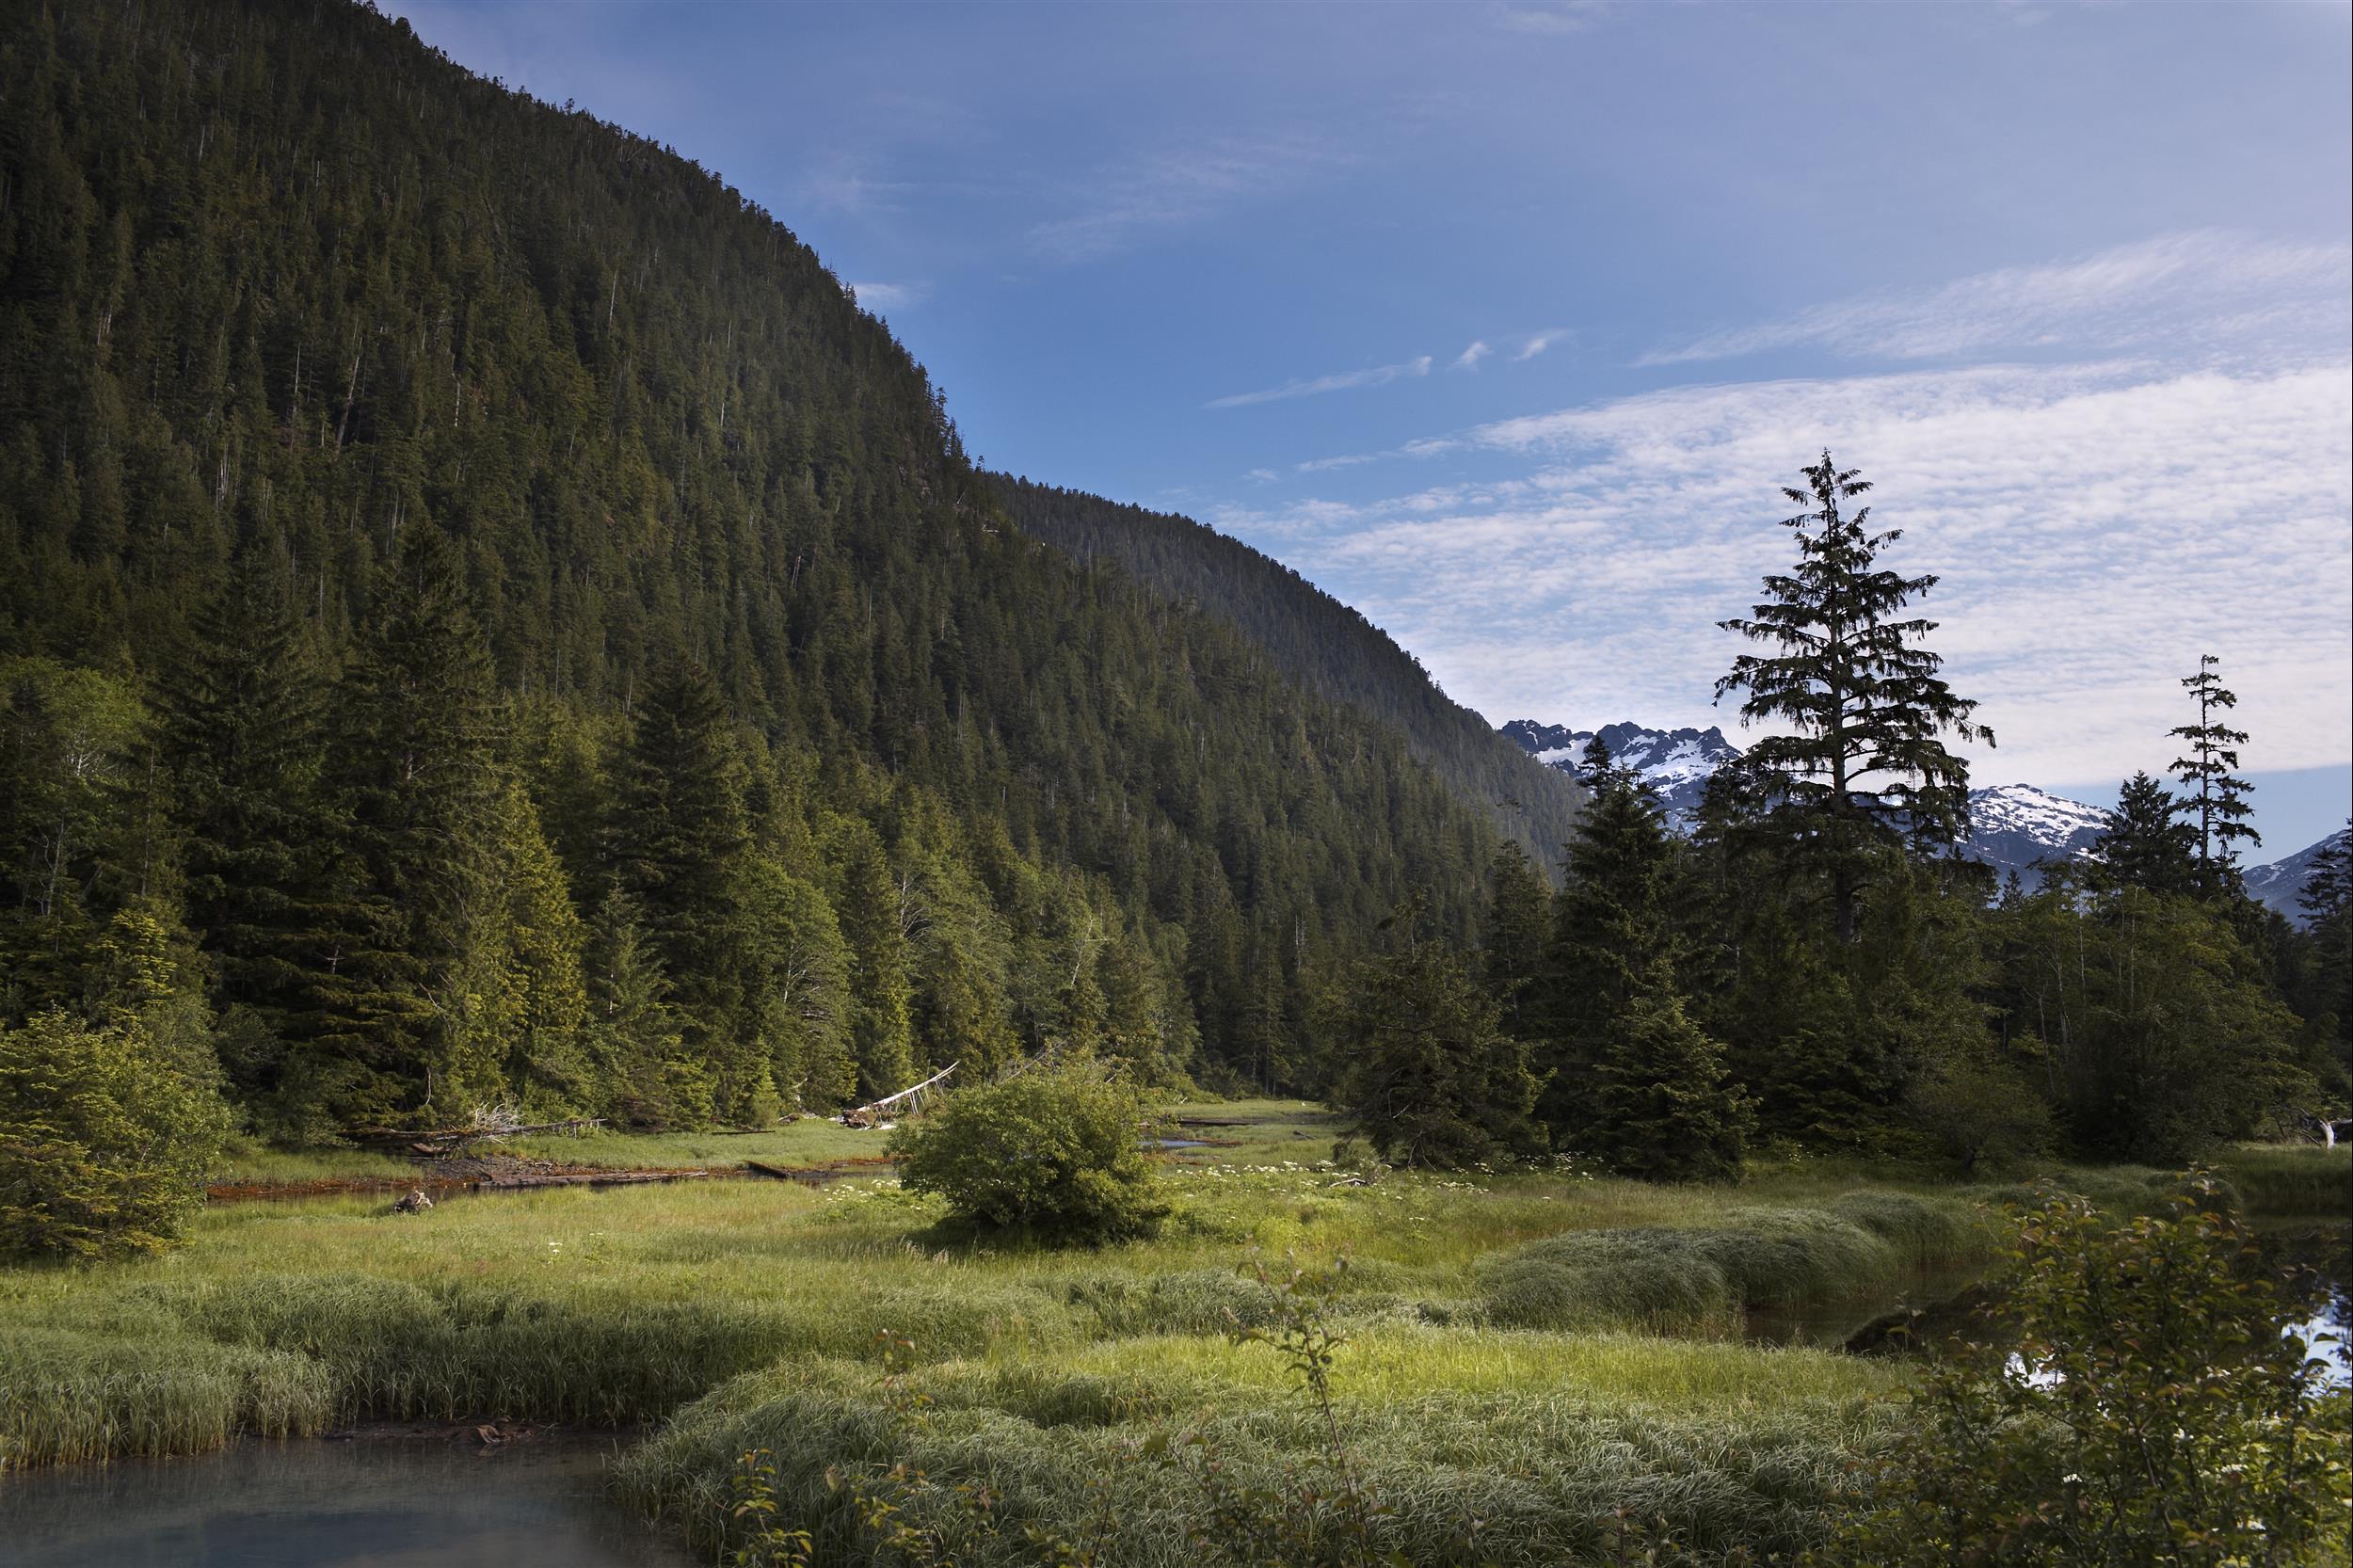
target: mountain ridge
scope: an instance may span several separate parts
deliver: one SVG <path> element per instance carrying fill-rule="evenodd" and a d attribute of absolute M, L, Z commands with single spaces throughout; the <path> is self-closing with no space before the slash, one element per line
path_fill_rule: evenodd
<path fill-rule="evenodd" d="M 1497 728 L 1538 760 L 1566 771 L 1579 767 L 1586 744 L 1598 736 L 1615 760 L 1649 779 L 1673 827 L 1686 832 L 1713 771 L 1743 754 L 1717 728 L 1657 729 L 1625 720 L 1594 731 L 1517 718 Z M 2108 825 L 2108 812 L 2025 782 L 1975 787 L 1970 792 L 1971 833 L 1961 851 L 2003 874 L 2015 872 L 2029 889 L 2041 884 L 2043 863 L 2096 860 L 2094 846 Z M 2306 919 L 2297 903 L 2314 855 L 2350 831 L 2343 829 L 2278 860 L 2244 870 L 2248 895 L 2300 926 Z"/>
<path fill-rule="evenodd" d="M 1497 829 L 1557 872 L 1585 792 L 1556 770 L 1529 764 L 1509 737 L 1500 737 L 1482 716 L 1448 696 L 1417 658 L 1362 614 L 1276 560 L 1195 520 L 1001 473 L 990 476 L 996 494 L 1017 527 L 1090 567 L 1115 567 L 1150 592 L 1219 617 L 1264 650 L 1287 676 L 1399 731 L 1417 757 Z"/>
<path fill-rule="evenodd" d="M 1519 718 L 1499 728 L 1536 759 L 1566 771 L 1580 766 L 1584 747 L 1597 736 L 1617 762 L 1630 767 L 1650 782 L 1674 830 L 1688 832 L 1712 774 L 1743 754 L 1717 727 L 1658 729 L 1625 720 L 1594 731 Z M 2030 885 L 2040 885 L 2039 861 L 2085 856 L 2105 823 L 2105 813 L 2025 784 L 2006 784 L 1971 790 L 1972 833 L 1962 852 L 2002 872 L 2015 872 Z"/>

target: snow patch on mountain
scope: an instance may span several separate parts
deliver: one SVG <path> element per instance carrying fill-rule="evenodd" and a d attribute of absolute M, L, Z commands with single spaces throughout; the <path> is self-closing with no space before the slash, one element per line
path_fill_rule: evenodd
<path fill-rule="evenodd" d="M 2250 897 L 2299 925 L 2308 924 L 2309 918 L 2298 903 L 2310 876 L 2313 861 L 2327 846 L 2353 839 L 2353 829 L 2342 829 L 2297 852 L 2273 862 L 2246 869 L 2242 875 L 2245 888 Z"/>
<path fill-rule="evenodd" d="M 1998 876 L 2014 870 L 2029 888 L 2041 883 L 2040 864 L 2092 858 L 2092 848 L 2107 824 L 2105 811 L 2022 783 L 1984 787 L 1970 792 L 1972 832 L 1962 853 L 1993 868 Z M 1717 728 L 1659 730 L 1625 722 L 1603 727 L 1597 733 L 1616 762 L 1631 768 L 1651 782 L 1673 827 L 1687 831 L 1711 775 L 1742 754 Z M 1502 731 L 1541 761 L 1575 773 L 1595 733 L 1521 718 L 1503 725 Z"/>
<path fill-rule="evenodd" d="M 1597 734 L 1618 764 L 1634 769 L 1651 783 L 1672 822 L 1679 828 L 1685 827 L 1698 806 L 1709 776 L 1721 765 L 1742 755 L 1717 728 L 1658 730 L 1625 722 L 1606 726 L 1596 732 L 1523 719 L 1504 724 L 1501 731 L 1541 761 L 1573 774 L 1579 770 L 1586 748 Z"/>

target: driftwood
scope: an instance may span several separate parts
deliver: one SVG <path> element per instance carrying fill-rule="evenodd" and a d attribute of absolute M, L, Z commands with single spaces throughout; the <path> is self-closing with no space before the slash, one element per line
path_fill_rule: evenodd
<path fill-rule="evenodd" d="M 375 1128 L 352 1130 L 347 1136 L 361 1144 L 405 1146 L 408 1151 L 428 1157 L 440 1157 L 476 1143 L 492 1142 L 511 1136 L 548 1132 L 578 1134 L 603 1124 L 603 1118 L 575 1118 L 544 1124 L 424 1129 Z"/>
<path fill-rule="evenodd" d="M 955 1071 L 960 1064 L 951 1064 L 949 1067 L 918 1084 L 844 1112 L 840 1118 L 842 1124 L 850 1128 L 872 1128 L 877 1127 L 892 1110 L 903 1107 L 905 1112 L 912 1113 L 920 1108 L 921 1098 L 925 1093 L 940 1083 Z"/>
<path fill-rule="evenodd" d="M 468 1184 L 479 1190 L 501 1191 L 566 1186 L 604 1186 L 660 1183 L 707 1177 L 712 1173 L 699 1170 L 647 1171 L 616 1170 L 606 1172 L 552 1174 L 530 1173 L 501 1176 L 487 1176 Z"/>

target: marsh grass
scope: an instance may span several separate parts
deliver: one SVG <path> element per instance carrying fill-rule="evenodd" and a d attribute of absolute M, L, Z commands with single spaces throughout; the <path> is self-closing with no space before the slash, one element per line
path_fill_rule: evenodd
<path fill-rule="evenodd" d="M 1020 1542 L 1030 1523 L 1067 1540 L 1115 1517 L 1124 1562 L 1181 1562 L 1201 1505 L 1176 1473 L 1120 1457 L 1197 1424 L 1241 1485 L 1276 1487 L 1316 1452 L 1280 1360 L 1225 1336 L 1274 1320 L 1265 1286 L 1236 1272 L 1244 1255 L 1351 1265 L 1322 1309 L 1351 1341 L 1334 1367 L 1337 1409 L 1385 1511 L 1382 1546 L 1431 1563 L 1461 1560 L 1460 1527 L 1476 1514 L 1480 1553 L 1502 1563 L 1608 1557 L 1605 1519 L 1629 1510 L 1702 1556 L 1814 1540 L 1840 1468 L 1880 1431 L 1873 1410 L 1906 1377 L 1900 1364 L 1737 1343 L 1738 1307 L 1881 1290 L 1908 1271 L 1986 1257 L 1988 1190 L 1958 1191 L 1909 1174 L 1859 1186 L 1852 1167 L 1797 1163 L 1733 1190 L 1668 1189 L 1554 1170 L 1479 1178 L 1396 1173 L 1370 1187 L 1337 1186 L 1328 1121 L 1271 1102 L 1203 1110 L 1243 1126 L 1192 1130 L 1236 1142 L 1156 1161 L 1175 1213 L 1153 1241 L 1060 1251 L 1000 1242 L 943 1246 L 939 1205 L 878 1174 L 821 1188 L 754 1181 L 467 1196 L 410 1217 L 361 1196 L 215 1207 L 173 1255 L 93 1270 L 0 1270 L 0 1466 L 208 1449 L 240 1431 L 299 1433 L 361 1418 L 521 1418 L 598 1426 L 669 1422 L 627 1465 L 631 1487 L 716 1544 L 742 1454 L 769 1450 L 779 1519 L 839 1545 L 851 1527 L 827 1466 L 903 1462 L 1000 1497 L 1002 1539 Z M 626 1163 L 692 1164 L 723 1153 L 820 1164 L 836 1146 L 880 1147 L 871 1136 L 809 1128 L 794 1152 L 749 1138 L 555 1140 L 552 1157 L 578 1159 L 590 1144 Z M 897 1432 L 876 1392 L 878 1335 L 913 1342 L 904 1385 L 934 1411 L 918 1435 Z M 2121 1204 L 2146 1192 L 2145 1173 L 2072 1173 Z"/>
<path fill-rule="evenodd" d="M 2333 1147 L 2247 1144 L 2233 1146 L 2217 1163 L 2217 1172 L 2236 1190 L 2247 1212 L 2253 1215 L 2345 1215 L 2353 1211 L 2353 1144 Z"/>
<path fill-rule="evenodd" d="M 1789 1551 L 1819 1539 L 1845 1456 L 1876 1442 L 1880 1419 L 1860 1396 L 1890 1385 L 1892 1373 L 1820 1353 L 1610 1341 L 1596 1354 L 1536 1347 L 1498 1359 L 1459 1334 L 1453 1345 L 1415 1343 L 1418 1331 L 1394 1330 L 1342 1349 L 1335 1371 L 1339 1418 L 1366 1493 L 1383 1504 L 1370 1522 L 1377 1549 L 1417 1563 L 1605 1561 L 1609 1516 L 1621 1506 L 1664 1519 L 1673 1537 L 1698 1553 Z M 1214 1454 L 1227 1486 L 1263 1492 L 1292 1486 L 1327 1443 L 1320 1412 L 1296 1399 L 1280 1362 L 1254 1347 L 1196 1337 L 1104 1348 L 1063 1372 L 953 1362 L 927 1367 L 908 1379 L 928 1408 L 920 1428 L 893 1423 L 874 1396 L 872 1368 L 831 1361 L 774 1368 L 717 1389 L 622 1461 L 622 1480 L 641 1505 L 693 1522 L 702 1545 L 725 1545 L 728 1477 L 737 1455 L 762 1448 L 776 1457 L 779 1512 L 814 1534 L 820 1559 L 854 1551 L 858 1531 L 827 1471 L 895 1462 L 989 1490 L 1000 1520 L 1063 1538 L 1099 1541 L 1110 1562 L 1160 1565 L 1196 1561 L 1200 1501 L 1178 1470 L 1138 1460 L 1178 1424 Z M 1692 1359 L 1718 1371 L 1655 1400 L 1664 1365 Z M 969 1562 L 1021 1560 L 1010 1548 L 977 1552 Z M 1118 1521 L 1107 1541 L 1096 1521 Z"/>

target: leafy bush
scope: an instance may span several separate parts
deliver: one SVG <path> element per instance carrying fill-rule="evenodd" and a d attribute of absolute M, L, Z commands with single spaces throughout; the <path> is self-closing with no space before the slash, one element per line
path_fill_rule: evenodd
<path fill-rule="evenodd" d="M 2329 1390 L 2303 1340 L 2284 1331 L 2301 1311 L 2273 1282 L 2255 1272 L 2246 1232 L 2218 1208 L 2210 1183 L 2195 1176 L 2177 1185 L 2166 1213 L 2137 1217 L 2113 1229 L 2085 1199 L 2049 1194 L 2020 1222 L 2016 1272 L 2001 1310 L 2016 1324 L 1993 1344 L 1966 1346 L 1925 1378 L 1913 1399 L 1914 1437 L 1881 1459 L 1871 1500 L 1817 1562 L 1890 1568 L 1971 1563 L 2108 1568 L 2220 1568 L 2226 1564 L 2338 1563 L 2353 1515 L 2353 1415 L 2345 1390 Z"/>
<path fill-rule="evenodd" d="M 61 1012 L 50 1012 L 0 1034 L 0 1256 L 96 1258 L 159 1249 L 172 1240 L 202 1199 L 202 1175 L 228 1134 L 231 1115 L 216 1091 L 140 1016 L 125 1014 L 106 1027 L 92 1027 Z"/>
<path fill-rule="evenodd" d="M 1143 1111 L 1136 1090 L 1090 1057 L 1079 1056 L 1039 1065 L 1006 1081 L 952 1092 L 920 1122 L 902 1128 L 891 1142 L 904 1187 L 944 1198 L 954 1220 L 972 1225 L 1050 1241 L 1102 1242 L 1149 1234 L 1166 1212 L 1142 1146 Z"/>

